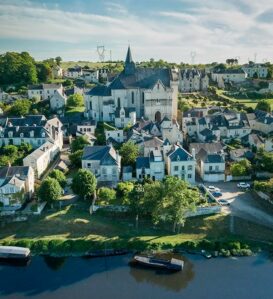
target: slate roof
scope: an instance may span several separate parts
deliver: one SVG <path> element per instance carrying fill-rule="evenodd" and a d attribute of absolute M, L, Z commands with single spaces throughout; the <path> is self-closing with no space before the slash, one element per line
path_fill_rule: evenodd
<path fill-rule="evenodd" d="M 231 154 L 237 158 L 242 158 L 253 159 L 255 155 L 249 148 L 242 148 L 238 149 L 235 149 L 230 151 L 230 156 Z"/>
<path fill-rule="evenodd" d="M 9 125 L 9 124 L 13 126 L 32 126 L 34 125 L 39 126 L 43 126 L 45 125 L 47 120 L 44 115 L 28 115 L 24 117 L 22 117 L 6 118 L 6 124 Z"/>
<path fill-rule="evenodd" d="M 190 146 L 190 150 L 194 149 L 197 157 L 201 149 L 203 149 L 208 153 L 220 153 L 223 149 L 223 144 L 219 142 L 214 142 L 216 143 L 191 143 Z"/>
<path fill-rule="evenodd" d="M 238 74 L 242 73 L 240 74 L 245 74 L 244 70 L 240 68 L 236 69 L 229 68 L 227 69 L 214 69 L 213 72 L 219 74 Z"/>
<path fill-rule="evenodd" d="M 204 77 L 206 75 L 205 72 L 203 72 L 197 69 L 194 68 L 190 69 L 184 69 L 180 71 L 182 79 L 183 78 L 189 79 L 192 78 L 196 76 L 200 77 Z"/>
<path fill-rule="evenodd" d="M 169 157 L 171 161 L 184 161 L 193 160 L 193 159 L 192 155 L 185 150 L 185 149 L 179 146 L 180 147 L 177 147 L 168 154 Z"/>
<path fill-rule="evenodd" d="M 84 149 L 83 153 L 82 160 L 91 160 L 100 161 L 100 165 L 118 165 L 118 159 L 116 151 L 110 146 L 85 146 Z"/>
<path fill-rule="evenodd" d="M 0 167 L 0 179 L 4 179 L 4 178 L 16 176 L 20 177 L 24 177 L 28 176 L 29 170 L 30 172 L 30 167 L 28 166 L 11 166 L 9 167 Z"/>
<path fill-rule="evenodd" d="M 136 167 L 137 169 L 146 168 L 150 168 L 150 164 L 149 157 L 137 157 L 136 162 Z"/>
<path fill-rule="evenodd" d="M 96 96 L 111 96 L 111 89 L 108 87 L 104 85 L 99 85 L 101 84 L 97 85 L 88 92 L 86 93 L 87 95 Z"/>
<path fill-rule="evenodd" d="M 223 156 L 220 154 L 207 154 L 207 155 L 204 161 L 206 163 L 223 163 L 225 162 Z"/>
<path fill-rule="evenodd" d="M 31 90 L 52 89 L 58 89 L 63 86 L 61 85 L 63 84 L 55 83 L 48 84 L 42 83 L 44 84 L 40 84 L 28 85 L 28 89 Z"/>

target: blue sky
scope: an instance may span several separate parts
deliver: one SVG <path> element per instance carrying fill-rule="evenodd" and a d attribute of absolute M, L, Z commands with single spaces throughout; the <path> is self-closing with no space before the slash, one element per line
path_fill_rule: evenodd
<path fill-rule="evenodd" d="M 195 62 L 225 61 L 226 58 L 237 57 L 242 64 L 249 59 L 253 60 L 256 52 L 258 61 L 273 61 L 273 0 L 107 0 L 59 0 L 37 1 L 27 0 L 0 0 L 0 53 L 8 51 L 29 51 L 37 60 L 60 55 L 65 60 L 98 60 L 96 45 L 105 45 L 107 50 L 105 58 L 109 58 L 109 53 L 111 49 L 113 59 L 124 59 L 128 43 L 131 44 L 134 61 L 162 58 L 169 61 L 184 62 L 191 62 L 191 52 L 196 53 Z"/>

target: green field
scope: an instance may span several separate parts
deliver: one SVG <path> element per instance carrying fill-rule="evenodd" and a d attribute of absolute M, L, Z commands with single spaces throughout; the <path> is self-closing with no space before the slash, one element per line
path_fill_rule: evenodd
<path fill-rule="evenodd" d="M 214 215 L 210 216 L 189 218 L 179 234 L 173 234 L 171 230 L 171 225 L 158 226 L 154 227 L 148 219 L 140 219 L 138 229 L 135 228 L 135 219 L 121 214 L 115 215 L 115 213 L 106 214 L 102 212 L 98 212 L 92 215 L 89 214 L 89 204 L 85 203 L 79 203 L 75 206 L 69 206 L 63 209 L 56 211 L 46 211 L 43 215 L 30 218 L 27 222 L 17 223 L 10 223 L 1 227 L 0 236 L 0 242 L 27 239 L 34 241 L 41 240 L 86 240 L 94 242 L 104 242 L 111 243 L 117 241 L 124 247 L 133 240 L 141 241 L 147 244 L 169 244 L 172 246 L 188 241 L 199 241 L 204 239 L 222 241 L 234 239 L 244 240 L 269 241 L 273 240 L 273 231 L 267 228 L 244 221 L 238 218 L 234 218 L 234 232 L 230 233 L 230 217 L 225 215 Z"/>

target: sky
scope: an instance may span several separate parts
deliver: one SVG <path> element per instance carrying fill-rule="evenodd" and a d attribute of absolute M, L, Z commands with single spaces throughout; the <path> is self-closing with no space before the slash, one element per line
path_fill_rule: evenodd
<path fill-rule="evenodd" d="M 105 45 L 105 56 L 108 61 L 111 52 L 113 60 L 124 60 L 128 44 L 130 44 L 134 61 L 154 59 L 162 59 L 172 62 L 204 63 L 217 62 L 222 62 L 229 58 L 237 58 L 241 64 L 256 58 L 256 62 L 273 61 L 273 0 L 95 0 L 51 0 L 45 1 L 35 0 L 0 0 L 0 53 L 11 51 L 28 51 L 35 59 L 40 60 L 51 57 L 61 56 L 65 61 L 76 61 L 81 60 L 98 61 L 97 45 Z"/>

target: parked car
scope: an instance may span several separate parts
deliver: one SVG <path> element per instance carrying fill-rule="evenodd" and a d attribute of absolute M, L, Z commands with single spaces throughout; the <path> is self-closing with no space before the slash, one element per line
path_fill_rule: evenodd
<path fill-rule="evenodd" d="M 241 182 L 237 184 L 237 187 L 240 188 L 245 189 L 249 189 L 250 188 L 250 184 L 243 182 Z"/>
<path fill-rule="evenodd" d="M 222 191 L 218 188 L 214 186 L 208 186 L 208 190 L 211 192 L 219 192 Z"/>
<path fill-rule="evenodd" d="M 224 194 L 220 193 L 222 192 L 216 191 L 211 194 L 215 197 L 220 197 Z"/>
<path fill-rule="evenodd" d="M 218 199 L 218 203 L 221 205 L 225 206 L 229 206 L 231 204 L 226 200 L 224 199 L 220 199 L 219 201 Z"/>

